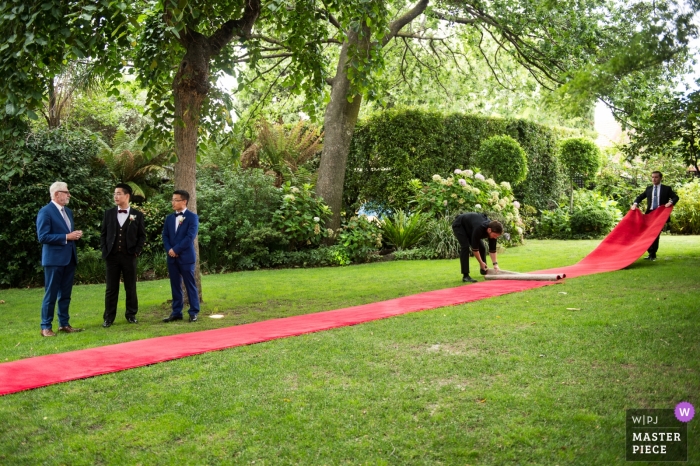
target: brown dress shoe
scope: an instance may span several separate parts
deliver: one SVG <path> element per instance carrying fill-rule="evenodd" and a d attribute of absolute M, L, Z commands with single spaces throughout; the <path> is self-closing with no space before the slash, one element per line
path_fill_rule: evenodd
<path fill-rule="evenodd" d="M 71 333 L 75 333 L 80 332 L 84 329 L 80 329 L 74 328 L 69 325 L 68 325 L 64 327 L 59 327 L 59 332 Z"/>
<path fill-rule="evenodd" d="M 52 329 L 42 329 L 41 331 L 41 335 L 44 337 L 52 337 L 56 336 L 56 333 L 53 332 Z"/>

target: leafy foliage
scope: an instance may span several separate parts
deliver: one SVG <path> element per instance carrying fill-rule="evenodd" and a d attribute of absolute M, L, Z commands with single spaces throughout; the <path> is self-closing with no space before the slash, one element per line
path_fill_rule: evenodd
<path fill-rule="evenodd" d="M 41 281 L 41 245 L 37 242 L 36 229 L 36 217 L 39 210 L 50 201 L 49 186 L 56 181 L 66 182 L 71 193 L 71 199 L 68 207 L 73 210 L 76 228 L 83 230 L 84 234 L 78 248 L 91 247 L 99 250 L 100 238 L 100 226 L 105 208 L 111 207 L 111 178 L 104 164 L 97 156 L 98 146 L 94 140 L 82 134 L 59 128 L 53 131 L 45 130 L 25 135 L 22 140 L 25 157 L 22 177 L 17 171 L 8 177 L 0 194 L 0 216 L 6 220 L 0 232 L 0 248 L 3 252 L 3 259 L 0 263 L 0 286 L 17 286 L 24 283 Z M 0 147 L 0 159 L 15 148 L 6 143 Z"/>
<path fill-rule="evenodd" d="M 297 182 L 297 175 L 300 170 L 308 172 L 308 163 L 318 156 L 323 147 L 322 142 L 323 133 L 317 128 L 300 121 L 289 130 L 282 124 L 272 124 L 263 119 L 260 123 L 256 142 L 250 145 L 241 155 L 241 161 L 244 168 L 252 167 L 265 169 L 275 173 L 277 186 L 281 186 L 284 181 Z"/>
<path fill-rule="evenodd" d="M 560 158 L 565 171 L 571 181 L 579 175 L 584 179 L 589 179 L 594 177 L 600 166 L 601 162 L 600 151 L 593 141 L 582 138 L 573 138 L 562 141 L 560 149 Z"/>
<path fill-rule="evenodd" d="M 337 251 L 338 256 L 337 261 L 342 265 L 346 265 L 350 263 L 367 262 L 371 260 L 373 256 L 382 246 L 382 236 L 380 226 L 375 222 L 370 220 L 364 215 L 351 217 L 336 233 L 338 250 Z"/>
<path fill-rule="evenodd" d="M 527 157 L 524 151 L 518 142 L 510 136 L 504 135 L 498 135 L 488 138 L 482 142 L 476 159 L 476 163 L 483 168 L 485 172 L 491 176 L 497 181 L 505 181 L 515 185 L 519 184 L 526 179 L 528 169 L 527 164 Z"/>
<path fill-rule="evenodd" d="M 144 199 L 156 193 L 161 180 L 172 173 L 172 168 L 166 166 L 172 159 L 173 153 L 169 150 L 165 149 L 151 157 L 147 157 L 141 149 L 136 137 L 130 137 L 125 131 L 120 129 L 114 136 L 112 148 L 104 144 L 99 154 L 106 164 L 117 182 L 126 183 L 132 187 L 135 198 L 139 197 Z"/>
<path fill-rule="evenodd" d="M 659 155 L 663 155 L 674 158 L 694 167 L 700 173 L 699 163 L 700 159 L 700 91 L 696 91 L 686 95 L 679 94 L 670 96 L 664 95 L 660 96 L 657 101 L 651 105 L 648 111 L 638 115 L 633 124 L 634 128 L 630 135 L 630 142 L 623 148 L 629 159 L 639 156 L 645 159 Z"/>
<path fill-rule="evenodd" d="M 507 244 L 514 245 L 522 242 L 523 234 L 523 224 L 519 215 L 520 203 L 514 199 L 510 184 L 506 182 L 498 184 L 491 178 L 486 179 L 481 173 L 475 173 L 471 170 L 462 170 L 456 169 L 453 176 L 445 178 L 435 174 L 429 182 L 423 183 L 418 180 L 414 180 L 412 185 L 415 190 L 415 197 L 414 201 L 418 211 L 427 212 L 434 218 L 453 217 L 453 213 L 474 212 L 484 213 L 493 220 L 501 221 L 510 238 L 502 240 Z"/>
<path fill-rule="evenodd" d="M 681 187 L 677 192 L 679 196 L 679 203 L 674 207 L 671 219 L 671 231 L 675 233 L 692 235 L 696 235 L 700 234 L 700 181 L 696 179 L 691 182 Z"/>
<path fill-rule="evenodd" d="M 352 140 L 345 181 L 344 201 L 348 211 L 353 211 L 366 202 L 371 209 L 381 213 L 406 208 L 413 195 L 411 179 L 428 180 L 434 173 L 448 173 L 455 167 L 474 167 L 477 154 L 482 142 L 492 136 L 506 134 L 518 141 L 528 155 L 528 175 L 525 181 L 516 187 L 515 194 L 524 203 L 542 209 L 547 208 L 550 199 L 557 199 L 564 190 L 565 179 L 559 168 L 556 145 L 560 133 L 548 128 L 522 120 L 501 119 L 459 114 L 443 115 L 439 113 L 404 109 L 393 109 L 373 116 L 359 123 Z"/>
<path fill-rule="evenodd" d="M 274 213 L 272 220 L 272 228 L 283 234 L 291 249 L 302 249 L 318 245 L 328 236 L 328 232 L 324 225 L 331 214 L 330 210 L 321 199 L 315 197 L 310 185 L 306 184 L 300 188 L 293 186 L 288 181 L 282 188 L 282 203 Z"/>
<path fill-rule="evenodd" d="M 452 230 L 452 221 L 454 216 L 450 215 L 443 216 L 445 217 L 431 219 L 429 224 L 425 242 L 427 249 L 433 251 L 435 258 L 448 259 L 453 259 L 459 257 L 461 247 Z"/>
<path fill-rule="evenodd" d="M 211 270 L 224 268 L 233 269 L 258 268 L 260 258 L 269 254 L 268 246 L 277 245 L 286 245 L 285 239 L 281 232 L 274 230 L 270 227 L 275 210 L 279 208 L 281 201 L 281 190 L 274 187 L 272 178 L 266 175 L 259 169 L 220 171 L 214 168 L 200 170 L 198 189 L 201 199 L 199 207 L 200 224 L 199 235 L 201 261 Z"/>
<path fill-rule="evenodd" d="M 409 249 L 420 242 L 427 233 L 427 229 L 429 218 L 428 216 L 420 212 L 409 215 L 404 210 L 399 210 L 391 217 L 386 219 L 381 222 L 381 227 L 383 239 L 400 250 Z"/>
<path fill-rule="evenodd" d="M 572 211 L 564 200 L 558 209 L 543 211 L 539 222 L 536 228 L 536 236 L 542 238 L 563 239 L 578 238 L 592 238 L 604 236 L 621 220 L 622 214 L 617 206 L 617 202 L 606 197 L 597 192 L 585 190 L 575 190 L 574 195 L 574 206 Z"/>

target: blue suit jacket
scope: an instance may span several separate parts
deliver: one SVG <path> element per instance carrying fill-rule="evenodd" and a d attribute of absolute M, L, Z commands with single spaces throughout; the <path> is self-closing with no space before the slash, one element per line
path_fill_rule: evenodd
<path fill-rule="evenodd" d="M 39 211 L 36 221 L 38 239 L 42 245 L 42 266 L 65 266 L 69 264 L 72 256 L 77 264 L 77 253 L 75 241 L 66 241 L 66 235 L 70 232 L 58 208 L 51 202 Z M 71 224 L 71 231 L 74 230 L 74 221 L 72 212 L 69 208 L 63 207 Z"/>
<path fill-rule="evenodd" d="M 196 262 L 196 256 L 194 248 L 194 240 L 198 233 L 199 219 L 196 214 L 186 209 L 184 215 L 184 219 L 175 232 L 175 213 L 171 214 L 166 217 L 162 235 L 164 248 L 167 253 L 171 248 L 180 257 L 174 258 L 167 256 L 168 262 L 177 262 L 183 264 L 192 264 Z"/>

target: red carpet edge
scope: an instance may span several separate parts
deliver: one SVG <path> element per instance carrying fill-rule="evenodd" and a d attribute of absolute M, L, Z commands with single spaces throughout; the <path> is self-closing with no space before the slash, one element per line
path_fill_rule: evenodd
<path fill-rule="evenodd" d="M 0 396 L 50 385 L 144 366 L 203 353 L 337 328 L 445 306 L 456 305 L 550 285 L 556 282 L 511 281 L 483 282 L 408 296 L 375 303 L 224 328 L 147 339 L 88 349 L 29 358 L 0 364 Z M 637 211 L 629 212 L 618 225 L 600 244 L 597 248 L 577 264 L 572 266 L 535 272 L 533 273 L 566 273 L 568 278 L 622 269 L 637 260 L 652 243 L 670 215 L 671 209 L 662 207 L 646 216 Z"/>

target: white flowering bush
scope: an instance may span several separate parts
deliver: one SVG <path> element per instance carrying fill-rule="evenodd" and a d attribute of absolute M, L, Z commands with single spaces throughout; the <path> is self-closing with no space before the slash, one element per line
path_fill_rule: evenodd
<path fill-rule="evenodd" d="M 411 184 L 415 193 L 412 201 L 417 207 L 418 211 L 426 212 L 434 217 L 439 218 L 465 212 L 478 212 L 486 214 L 490 219 L 500 221 L 504 226 L 505 232 L 510 233 L 510 240 L 505 240 L 506 244 L 517 244 L 522 243 L 524 225 L 519 213 L 520 203 L 514 199 L 511 186 L 508 182 L 496 183 L 492 178 L 487 178 L 476 169 L 472 170 L 458 170 L 446 178 L 437 174 L 432 177 L 430 181 L 424 183 L 419 180 L 412 180 Z"/>
<path fill-rule="evenodd" d="M 330 235 L 325 227 L 325 222 L 331 215 L 331 210 L 325 203 L 314 195 L 311 185 L 305 183 L 302 187 L 291 186 L 288 181 L 282 188 L 282 201 L 278 209 L 273 213 L 272 228 L 283 233 L 288 240 L 291 249 L 301 249 L 319 245 L 323 239 Z"/>

